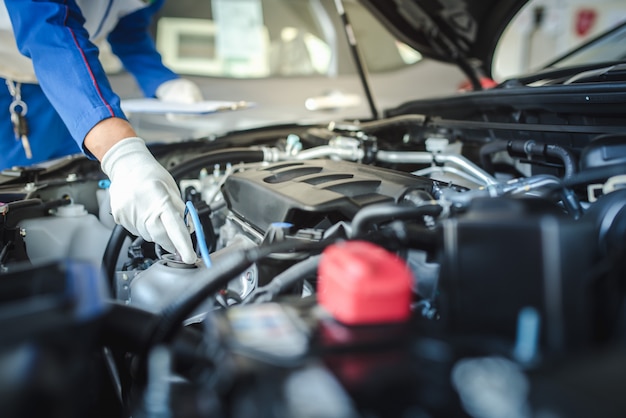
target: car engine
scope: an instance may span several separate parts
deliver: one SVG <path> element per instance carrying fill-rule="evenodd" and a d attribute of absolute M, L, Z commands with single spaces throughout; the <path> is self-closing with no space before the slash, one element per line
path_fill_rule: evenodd
<path fill-rule="evenodd" d="M 108 181 L 96 162 L 79 155 L 41 165 L 5 170 L 0 178 L 0 330 L 0 407 L 8 416 L 285 417 L 544 417 L 623 416 L 626 404 L 619 392 L 626 381 L 624 339 L 624 280 L 626 276 L 626 136 L 613 132 L 555 132 L 554 125 L 531 129 L 512 122 L 482 122 L 469 115 L 439 113 L 449 121 L 417 108 L 404 108 L 377 121 L 342 121 L 326 125 L 273 127 L 172 144 L 151 144 L 151 151 L 178 182 L 194 228 L 194 243 L 200 254 L 195 265 L 182 264 L 177 257 L 115 225 L 108 206 Z"/>

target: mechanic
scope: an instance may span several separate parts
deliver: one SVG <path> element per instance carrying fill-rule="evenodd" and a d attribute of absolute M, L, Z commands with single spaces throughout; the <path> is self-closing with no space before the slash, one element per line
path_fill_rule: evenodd
<path fill-rule="evenodd" d="M 111 210 L 115 220 L 132 233 L 158 244 L 171 253 L 178 253 L 184 262 L 193 263 L 197 259 L 188 230 L 183 221 L 184 205 L 177 186 L 170 174 L 154 158 L 127 120 L 120 106 L 120 98 L 113 92 L 98 56 L 97 43 L 106 39 L 127 70 L 132 73 L 146 96 L 181 102 L 201 101 L 200 91 L 194 83 L 180 77 L 163 65 L 148 30 L 152 17 L 165 1 L 119 0 L 4 0 L 0 8 L 0 78 L 0 128 L 1 138 L 0 169 L 18 165 L 27 165 L 82 151 L 89 157 L 98 159 L 104 172 L 111 180 L 110 190 Z"/>

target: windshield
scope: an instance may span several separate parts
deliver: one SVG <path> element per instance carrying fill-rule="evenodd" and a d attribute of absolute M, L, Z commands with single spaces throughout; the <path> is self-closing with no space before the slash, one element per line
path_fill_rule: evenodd
<path fill-rule="evenodd" d="M 589 43 L 581 47 L 552 63 L 546 67 L 559 68 L 570 67 L 582 65 L 597 64 L 605 62 L 612 62 L 626 60 L 626 23 L 613 30 L 593 40 Z"/>
<path fill-rule="evenodd" d="M 529 0 L 527 4 L 515 15 L 507 25 L 498 42 L 492 62 L 492 74 L 494 79 L 498 81 L 529 75 L 541 70 L 548 66 L 561 67 L 582 65 L 619 60 L 624 57 L 624 30 L 612 32 L 607 38 L 601 35 L 619 26 L 626 21 L 626 3 L 622 0 L 596 0 L 592 2 L 580 0 Z M 555 62 L 556 57 L 564 58 Z"/>

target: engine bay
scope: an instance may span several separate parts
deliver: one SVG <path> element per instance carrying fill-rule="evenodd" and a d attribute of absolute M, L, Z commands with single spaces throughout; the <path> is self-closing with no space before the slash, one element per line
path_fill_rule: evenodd
<path fill-rule="evenodd" d="M 0 326 L 6 338 L 0 353 L 0 361 L 20 365 L 20 359 L 37 358 L 37 370 L 2 372 L 0 405 L 11 417 L 48 410 L 51 416 L 112 416 L 441 417 L 622 416 L 626 406 L 618 392 L 625 379 L 626 353 L 623 348 L 626 211 L 626 137 L 619 133 L 559 132 L 552 124 L 539 133 L 513 121 L 479 122 L 467 115 L 451 114 L 455 123 L 423 114 L 417 104 L 380 120 L 309 126 L 293 125 L 231 133 L 218 138 L 151 145 L 151 151 L 179 184 L 184 201 L 190 202 L 195 243 L 200 254 L 195 265 L 182 264 L 174 256 L 115 225 L 108 206 L 107 179 L 96 162 L 79 155 L 41 165 L 7 170 L 0 177 L 1 251 Z M 76 389 L 89 386 L 89 394 L 77 400 Z"/>

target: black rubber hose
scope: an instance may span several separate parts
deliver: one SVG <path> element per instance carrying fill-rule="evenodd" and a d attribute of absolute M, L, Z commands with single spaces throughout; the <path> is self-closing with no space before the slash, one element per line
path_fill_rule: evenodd
<path fill-rule="evenodd" d="M 276 253 L 318 250 L 328 245 L 331 241 L 317 242 L 293 242 L 289 240 L 269 245 L 244 249 L 237 252 L 230 253 L 220 258 L 219 263 L 214 264 L 210 269 L 200 269 L 196 274 L 200 277 L 195 281 L 196 285 L 188 289 L 184 295 L 164 309 L 151 339 L 150 347 L 165 342 L 169 342 L 176 333 L 180 325 L 202 302 L 228 284 L 231 279 L 241 273 L 253 263 L 271 254 Z"/>
<path fill-rule="evenodd" d="M 358 127 L 360 130 L 366 133 L 372 133 L 393 127 L 410 126 L 423 126 L 427 120 L 426 116 L 417 114 L 410 114 L 408 115 L 402 115 L 394 117 L 373 121 L 361 123 Z"/>
<path fill-rule="evenodd" d="M 149 348 L 149 344 L 153 329 L 158 320 L 158 315 L 148 311 L 113 301 L 109 304 L 109 308 L 103 318 L 103 322 L 102 331 L 100 336 L 102 345 L 127 352 L 136 353 L 145 353 Z"/>
<path fill-rule="evenodd" d="M 507 141 L 500 140 L 496 140 L 488 143 L 482 146 L 479 151 L 479 156 L 482 168 L 490 174 L 495 174 L 495 170 L 490 156 L 496 153 L 507 150 Z"/>
<path fill-rule="evenodd" d="M 563 178 L 568 179 L 572 177 L 577 171 L 577 160 L 573 153 L 563 147 L 557 145 L 547 144 L 545 150 L 546 155 L 552 157 L 560 159 L 563 163 L 564 167 L 564 174 Z"/>
<path fill-rule="evenodd" d="M 367 232 L 367 228 L 372 225 L 381 222 L 388 222 L 401 219 L 415 219 L 425 216 L 437 216 L 441 213 L 443 209 L 440 205 L 434 204 L 427 204 L 420 206 L 399 206 L 394 203 L 392 204 L 378 204 L 366 206 L 355 215 L 352 222 L 352 230 L 351 237 L 358 237 L 363 235 Z"/>
<path fill-rule="evenodd" d="M 122 226 L 118 224 L 114 227 L 104 252 L 102 264 L 105 275 L 111 294 L 114 299 L 117 298 L 115 274 L 120 252 L 126 238 L 133 235 Z"/>
<path fill-rule="evenodd" d="M 568 188 L 563 188 L 561 194 L 562 198 L 561 199 L 564 207 L 569 214 L 575 219 L 579 219 L 583 213 L 583 209 L 577 196 L 575 192 Z"/>
<path fill-rule="evenodd" d="M 614 176 L 626 174 L 626 164 L 617 164 L 604 167 L 600 167 L 587 169 L 582 172 L 578 173 L 570 178 L 566 179 L 563 183 L 565 187 L 572 187 L 582 185 L 587 185 L 592 183 L 601 182 L 609 178 Z"/>
<path fill-rule="evenodd" d="M 126 353 L 133 353 L 143 355 L 148 353 L 153 332 L 160 319 L 159 315 L 134 307 L 113 302 L 103 317 L 100 338 L 101 345 Z M 203 334 L 195 329 L 184 327 L 177 330 L 174 347 L 177 362 L 178 370 L 186 370 L 196 366 L 199 359 L 207 360 L 199 350 L 203 342 Z"/>
<path fill-rule="evenodd" d="M 316 274 L 321 257 L 321 255 L 318 255 L 309 257 L 302 261 L 293 265 L 278 275 L 268 284 L 259 288 L 251 295 L 250 300 L 257 303 L 263 303 L 272 301 L 286 288 L 307 277 Z"/>
<path fill-rule="evenodd" d="M 397 222 L 390 224 L 388 229 L 381 231 L 383 237 L 386 237 L 386 242 L 396 241 L 403 248 L 410 248 L 422 250 L 431 253 L 438 251 L 441 247 L 443 241 L 442 228 L 430 229 L 420 225 Z M 385 242 L 379 245 L 384 246 Z"/>
<path fill-rule="evenodd" d="M 244 270 L 252 263 L 248 251 L 244 251 L 231 253 L 225 256 L 220 258 L 220 262 L 213 265 L 210 269 L 199 271 L 206 276 L 195 281 L 200 284 L 188 289 L 184 295 L 164 309 L 158 322 L 150 339 L 150 346 L 152 347 L 158 344 L 170 341 L 181 323 L 204 301 L 210 296 L 217 292 L 228 283 L 231 279 Z"/>
<path fill-rule="evenodd" d="M 565 148 L 557 145 L 538 143 L 532 140 L 525 141 L 521 140 L 515 140 L 513 141 L 509 141 L 507 148 L 509 153 L 512 157 L 539 156 L 550 157 L 555 158 L 561 161 L 564 167 L 564 179 L 570 179 L 577 171 L 577 160 L 573 153 Z"/>
<path fill-rule="evenodd" d="M 198 171 L 203 168 L 210 167 L 216 164 L 221 164 L 230 162 L 234 164 L 241 163 L 260 162 L 264 160 L 264 153 L 260 150 L 252 150 L 248 148 L 230 148 L 230 149 L 211 151 L 181 163 L 170 170 L 172 177 L 178 182 L 186 175 L 193 171 Z"/>

